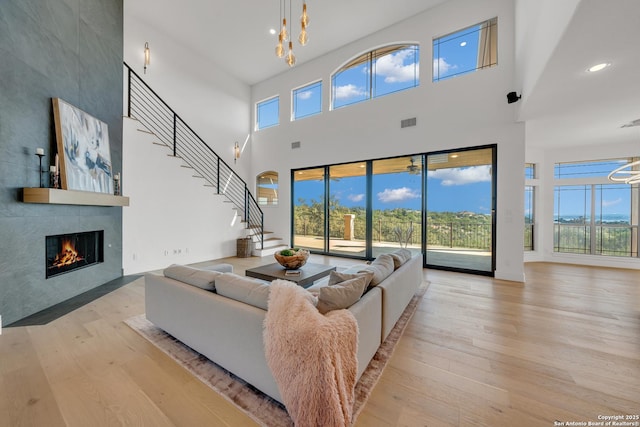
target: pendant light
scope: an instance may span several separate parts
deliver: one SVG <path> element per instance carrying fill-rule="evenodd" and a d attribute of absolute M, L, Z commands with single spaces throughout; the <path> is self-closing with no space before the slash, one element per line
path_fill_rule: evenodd
<path fill-rule="evenodd" d="M 307 44 L 308 40 L 307 28 L 309 24 L 309 18 L 307 12 L 306 0 L 303 4 L 302 14 L 300 18 L 301 26 L 301 31 L 298 40 L 301 45 L 304 46 Z"/>
<path fill-rule="evenodd" d="M 276 55 L 279 58 L 283 58 L 285 54 L 284 51 L 282 35 L 280 33 L 279 36 L 279 40 L 277 45 L 275 49 Z"/>
<path fill-rule="evenodd" d="M 289 40 L 289 48 L 287 54 L 285 58 L 285 61 L 289 67 L 293 67 L 294 66 L 296 62 L 296 58 L 293 52 L 293 44 L 292 40 Z M 291 19 L 291 0 L 289 2 L 289 11 L 290 21 Z"/>
<path fill-rule="evenodd" d="M 286 18 L 286 0 L 283 0 L 284 6 L 284 12 L 283 9 L 283 5 L 281 2 L 280 6 L 281 8 L 282 24 L 280 32 L 280 36 L 282 40 L 282 42 L 286 42 L 289 38 L 289 35 L 286 26 L 287 21 Z"/>
<path fill-rule="evenodd" d="M 306 2 L 307 1 L 303 2 L 303 6 L 302 15 L 300 19 L 301 23 L 303 29 L 306 29 L 309 25 L 309 18 L 307 12 L 307 7 Z"/>
<path fill-rule="evenodd" d="M 289 41 L 289 49 L 285 58 L 285 61 L 289 67 L 293 67 L 294 66 L 296 62 L 296 58 L 293 52 L 293 45 L 292 41 Z"/>
<path fill-rule="evenodd" d="M 293 32 L 287 29 L 287 20 L 286 13 L 287 5 L 286 0 L 281 0 L 279 4 L 280 8 L 280 18 L 282 23 L 278 36 L 278 42 L 275 48 L 275 53 L 277 57 L 282 58 L 284 57 L 285 62 L 292 68 L 296 62 L 296 58 L 293 52 Z M 301 30 L 298 39 L 300 45 L 305 46 L 308 42 L 308 36 L 307 29 L 309 22 L 309 17 L 307 11 L 307 6 L 306 1 L 303 0 L 302 13 L 300 20 Z M 289 22 L 292 22 L 291 18 L 292 12 L 291 0 L 289 2 Z M 285 53 L 286 42 L 288 42 L 288 48 L 286 54 Z"/>

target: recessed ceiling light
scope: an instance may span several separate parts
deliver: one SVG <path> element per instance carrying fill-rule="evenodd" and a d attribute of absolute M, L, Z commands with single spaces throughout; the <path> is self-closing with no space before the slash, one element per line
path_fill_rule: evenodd
<path fill-rule="evenodd" d="M 452 158 L 457 158 L 458 156 L 458 154 L 453 154 L 449 156 Z"/>
<path fill-rule="evenodd" d="M 269 32 L 271 35 L 275 35 L 276 34 L 276 30 L 273 28 L 272 27 L 269 31 Z"/>
<path fill-rule="evenodd" d="M 460 43 L 461 48 L 462 47 L 466 46 L 467 42 L 465 41 L 464 41 Z"/>
<path fill-rule="evenodd" d="M 611 65 L 610 63 L 601 63 L 590 67 L 590 68 L 587 69 L 588 72 L 596 72 L 602 70 L 607 67 Z"/>

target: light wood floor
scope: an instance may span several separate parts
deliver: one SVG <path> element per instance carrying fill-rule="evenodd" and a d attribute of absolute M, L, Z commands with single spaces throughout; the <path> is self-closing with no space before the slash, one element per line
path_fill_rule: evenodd
<path fill-rule="evenodd" d="M 425 278 L 432 283 L 358 421 L 356 426 L 553 426 L 555 421 L 598 421 L 598 416 L 640 414 L 640 271 L 534 263 L 526 266 L 527 285 L 456 273 L 425 270 Z M 122 320 L 144 312 L 144 289 L 139 280 L 44 326 L 5 328 L 0 338 L 0 426 L 253 426 L 252 421 L 193 377 L 124 324 Z M 228 258 L 238 272 L 270 260 Z M 355 261 L 315 256 L 312 261 L 348 266 Z"/>

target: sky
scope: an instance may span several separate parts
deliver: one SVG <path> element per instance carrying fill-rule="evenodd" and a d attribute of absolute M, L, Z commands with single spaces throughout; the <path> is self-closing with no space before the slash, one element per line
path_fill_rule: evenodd
<path fill-rule="evenodd" d="M 465 211 L 483 214 L 488 214 L 491 210 L 491 178 L 489 166 L 475 166 L 477 167 L 443 169 L 429 173 L 427 180 L 427 202 L 429 211 L 454 212 Z M 421 176 L 407 173 L 373 175 L 372 193 L 374 210 L 382 210 L 400 208 L 415 210 L 421 210 Z M 366 199 L 366 178 L 362 176 L 330 181 L 330 191 L 343 207 L 365 207 Z M 322 181 L 297 181 L 295 185 L 295 204 L 299 205 L 299 199 L 304 198 L 308 204 L 311 199 L 320 200 L 324 189 Z"/>

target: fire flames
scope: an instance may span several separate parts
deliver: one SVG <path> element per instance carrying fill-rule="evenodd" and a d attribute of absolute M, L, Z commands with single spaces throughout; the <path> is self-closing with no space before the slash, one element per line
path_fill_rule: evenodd
<path fill-rule="evenodd" d="M 65 266 L 71 265 L 75 263 L 83 260 L 83 258 L 79 255 L 70 239 L 63 239 L 62 243 L 62 247 L 61 251 L 57 254 L 51 266 L 59 268 Z"/>

